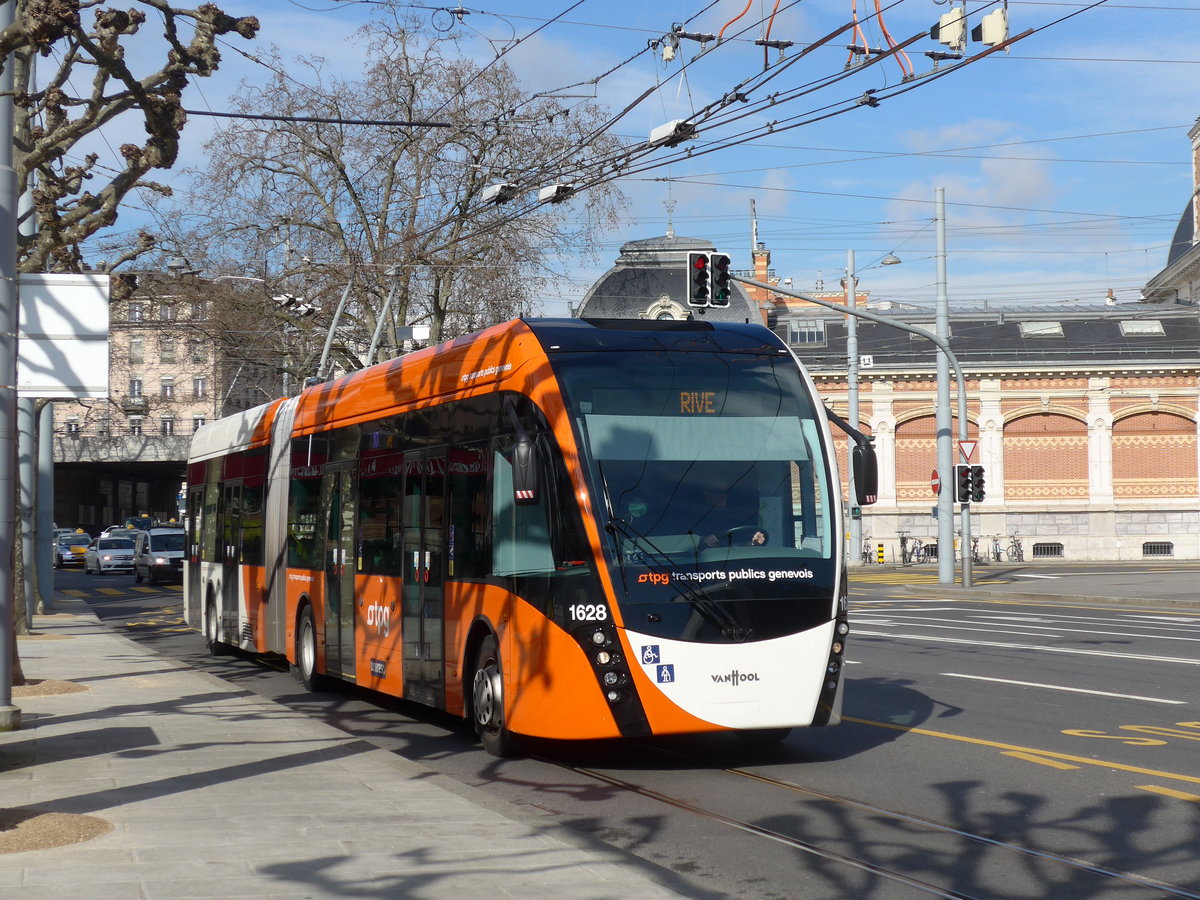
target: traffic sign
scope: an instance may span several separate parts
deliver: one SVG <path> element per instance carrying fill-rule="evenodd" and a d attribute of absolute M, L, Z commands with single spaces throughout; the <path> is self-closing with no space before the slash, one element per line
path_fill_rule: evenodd
<path fill-rule="evenodd" d="M 957 443 L 963 462 L 970 463 L 978 442 L 974 440 L 962 440 Z"/>
<path fill-rule="evenodd" d="M 932 491 L 935 496 L 940 493 L 940 478 L 937 469 L 933 469 L 931 477 L 931 485 Z"/>

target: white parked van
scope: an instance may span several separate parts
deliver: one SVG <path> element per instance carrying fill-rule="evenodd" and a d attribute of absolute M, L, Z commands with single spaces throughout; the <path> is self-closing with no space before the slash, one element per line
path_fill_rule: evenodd
<path fill-rule="evenodd" d="M 183 564 L 186 545 L 186 533 L 184 528 L 172 526 L 158 526 L 136 533 L 134 556 L 134 568 L 135 580 L 138 584 L 145 580 L 152 584 L 162 580 L 182 581 Z"/>

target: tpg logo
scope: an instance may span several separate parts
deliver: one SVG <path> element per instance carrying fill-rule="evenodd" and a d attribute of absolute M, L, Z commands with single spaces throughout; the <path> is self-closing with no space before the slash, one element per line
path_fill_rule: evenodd
<path fill-rule="evenodd" d="M 670 576 L 665 573 L 643 573 L 637 578 L 638 583 L 649 583 L 661 585 L 668 585 L 670 582 Z"/>
<path fill-rule="evenodd" d="M 366 609 L 366 622 L 368 626 L 373 627 L 383 636 L 386 637 L 390 635 L 390 617 L 388 607 L 377 604 L 373 604 Z"/>

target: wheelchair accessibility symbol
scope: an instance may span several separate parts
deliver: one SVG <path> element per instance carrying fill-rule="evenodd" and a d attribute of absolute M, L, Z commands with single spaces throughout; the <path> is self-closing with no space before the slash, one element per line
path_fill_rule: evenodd
<path fill-rule="evenodd" d="M 641 649 L 641 661 L 643 665 L 650 665 L 657 664 L 661 658 L 659 645 L 644 645 Z"/>

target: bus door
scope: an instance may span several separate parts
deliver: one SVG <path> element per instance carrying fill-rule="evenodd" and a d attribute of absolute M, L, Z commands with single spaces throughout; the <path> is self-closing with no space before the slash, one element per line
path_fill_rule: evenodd
<path fill-rule="evenodd" d="M 202 582 L 200 561 L 201 557 L 201 532 L 204 507 L 205 485 L 190 485 L 188 493 L 187 526 L 186 582 L 184 596 L 186 605 L 185 620 L 190 624 L 199 623 L 203 599 L 201 586 Z M 208 523 L 208 527 L 213 527 L 213 523 Z"/>
<path fill-rule="evenodd" d="M 241 522 L 242 481 L 239 479 L 222 483 L 219 509 L 221 544 L 220 558 L 222 563 L 221 581 L 220 616 L 225 641 L 236 644 L 240 641 L 239 620 Z"/>
<path fill-rule="evenodd" d="M 447 452 L 443 449 L 405 454 L 405 476 L 402 518 L 403 539 L 402 594 L 402 617 L 404 698 L 439 707 L 444 706 L 443 577 L 444 490 Z"/>
<path fill-rule="evenodd" d="M 324 629 L 327 673 L 352 681 L 356 678 L 355 621 L 355 533 L 356 529 L 357 463 L 331 464 L 326 467 L 323 488 L 322 506 L 328 513 L 324 561 Z"/>

